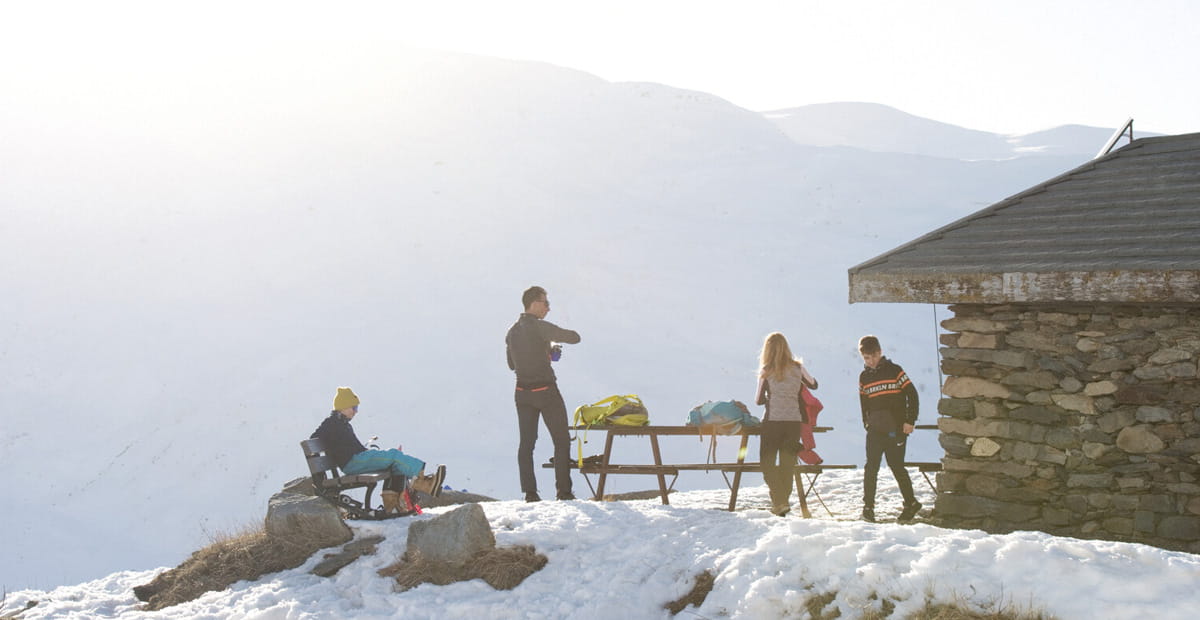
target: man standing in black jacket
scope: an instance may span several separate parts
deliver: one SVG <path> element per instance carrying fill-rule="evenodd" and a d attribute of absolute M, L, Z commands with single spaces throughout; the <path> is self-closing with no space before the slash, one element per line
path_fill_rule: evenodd
<path fill-rule="evenodd" d="M 859 379 L 860 401 L 863 424 L 867 432 L 863 506 L 862 516 L 865 521 L 875 522 L 874 505 L 878 470 L 884 456 L 902 492 L 904 505 L 897 521 L 904 522 L 911 520 L 922 506 L 915 498 L 910 477 L 904 465 L 907 439 L 918 417 L 918 393 L 902 368 L 883 356 L 879 341 L 875 336 L 867 335 L 859 340 L 859 351 L 866 365 Z"/>
<path fill-rule="evenodd" d="M 527 502 L 540 501 L 534 469 L 533 452 L 537 436 L 539 416 L 543 420 L 554 444 L 554 457 L 557 500 L 574 500 L 570 470 L 570 434 L 565 405 L 556 383 L 556 376 L 551 366 L 554 343 L 577 344 L 581 339 L 577 332 L 561 328 L 544 320 L 550 308 L 545 289 L 534 285 L 523 293 L 522 302 L 525 310 L 507 332 L 506 341 L 508 367 L 516 372 L 515 402 L 518 416 L 520 437 L 518 460 L 521 488 Z"/>

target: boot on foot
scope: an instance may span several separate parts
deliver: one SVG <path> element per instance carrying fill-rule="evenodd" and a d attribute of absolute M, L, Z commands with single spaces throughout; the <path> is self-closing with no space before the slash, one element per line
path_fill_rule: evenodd
<path fill-rule="evenodd" d="M 400 511 L 401 503 L 401 495 L 399 492 L 391 490 L 385 490 L 381 493 L 383 504 L 382 510 L 385 515 Z"/>
<path fill-rule="evenodd" d="M 875 516 L 873 507 L 863 507 L 862 514 L 862 519 L 867 522 L 871 523 L 875 523 Z"/>
<path fill-rule="evenodd" d="M 904 522 L 911 521 L 922 507 L 921 503 L 915 500 L 912 503 L 906 504 L 898 517 L 898 522 Z"/>
<path fill-rule="evenodd" d="M 446 469 L 445 465 L 439 465 L 434 474 L 426 475 L 423 474 L 424 470 L 413 480 L 410 486 L 413 490 L 427 494 L 434 497 L 438 496 L 442 490 L 442 486 L 446 473 Z"/>

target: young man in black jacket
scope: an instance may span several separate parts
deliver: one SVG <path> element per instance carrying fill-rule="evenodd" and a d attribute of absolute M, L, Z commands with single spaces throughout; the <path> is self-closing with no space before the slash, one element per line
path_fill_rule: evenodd
<path fill-rule="evenodd" d="M 553 343 L 577 344 L 581 339 L 577 332 L 561 328 L 543 319 L 549 313 L 549 303 L 545 289 L 534 285 L 523 293 L 522 302 L 525 310 L 507 332 L 506 347 L 508 366 L 516 373 L 515 402 L 518 416 L 520 439 L 518 455 L 521 488 L 527 502 L 540 501 L 533 463 L 533 452 L 537 436 L 539 416 L 544 422 L 553 440 L 557 500 L 574 500 L 570 470 L 570 434 L 565 405 L 556 383 L 556 375 L 551 367 Z"/>
<path fill-rule="evenodd" d="M 922 506 L 915 498 L 910 477 L 904 465 L 907 439 L 918 417 L 918 393 L 902 368 L 883 356 L 879 341 L 875 336 L 867 335 L 859 340 L 859 351 L 866 365 L 859 378 L 860 401 L 863 425 L 867 432 L 862 516 L 865 521 L 875 522 L 874 505 L 878 470 L 884 456 L 902 492 L 904 505 L 897 521 L 904 522 L 911 520 Z"/>

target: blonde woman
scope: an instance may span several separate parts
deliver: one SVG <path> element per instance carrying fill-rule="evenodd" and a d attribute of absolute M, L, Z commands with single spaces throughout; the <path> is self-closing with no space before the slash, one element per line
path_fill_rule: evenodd
<path fill-rule="evenodd" d="M 766 406 L 760 441 L 760 461 L 765 482 L 769 488 L 773 514 L 785 516 L 790 511 L 790 498 L 793 486 L 793 468 L 796 464 L 797 450 L 805 425 L 809 420 L 801 393 L 802 385 L 813 391 L 818 387 L 817 382 L 793 354 L 783 333 L 773 332 L 766 337 L 761 351 L 756 404 Z"/>

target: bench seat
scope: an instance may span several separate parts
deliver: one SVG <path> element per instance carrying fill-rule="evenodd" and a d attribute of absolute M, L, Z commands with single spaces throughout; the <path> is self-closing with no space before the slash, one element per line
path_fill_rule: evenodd
<path fill-rule="evenodd" d="M 380 483 L 388 479 L 391 476 L 386 472 L 370 472 L 365 474 L 351 475 L 342 474 L 336 478 L 327 478 L 320 481 L 320 485 L 324 488 L 336 489 L 354 486 L 362 486 Z"/>
<path fill-rule="evenodd" d="M 905 467 L 917 467 L 922 472 L 940 472 L 943 468 L 942 463 L 938 462 L 906 462 Z"/>

